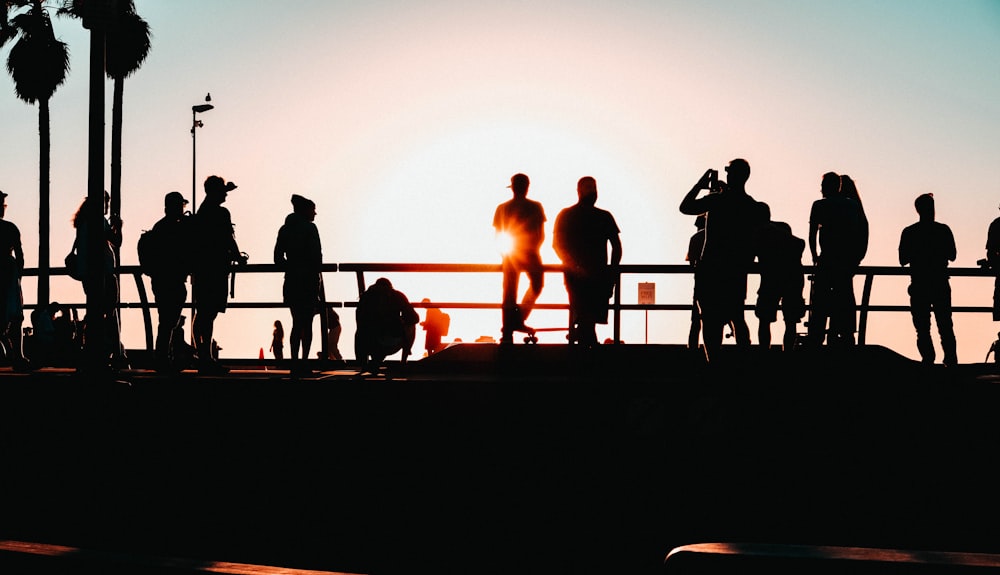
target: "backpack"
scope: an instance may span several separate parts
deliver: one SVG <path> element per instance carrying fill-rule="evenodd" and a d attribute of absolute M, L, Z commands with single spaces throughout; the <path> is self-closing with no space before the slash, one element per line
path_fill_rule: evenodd
<path fill-rule="evenodd" d="M 146 230 L 141 233 L 137 242 L 137 251 L 140 269 L 143 274 L 151 276 L 162 270 L 164 261 L 164 243 L 166 238 L 163 238 L 164 233 L 159 230 L 152 229 Z"/>

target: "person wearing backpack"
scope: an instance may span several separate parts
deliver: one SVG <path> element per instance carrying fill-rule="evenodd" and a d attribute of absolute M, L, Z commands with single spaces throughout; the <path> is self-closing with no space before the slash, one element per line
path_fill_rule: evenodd
<path fill-rule="evenodd" d="M 154 224 L 153 228 L 141 236 L 139 248 L 140 265 L 144 273 L 150 276 L 154 300 L 157 308 L 158 322 L 155 343 L 155 368 L 161 372 L 175 372 L 186 367 L 178 362 L 178 356 L 172 351 L 183 342 L 171 341 L 181 320 L 181 314 L 188 295 L 186 282 L 190 271 L 192 233 L 190 215 L 184 211 L 188 201 L 177 190 L 167 193 L 164 199 L 164 216 Z"/>

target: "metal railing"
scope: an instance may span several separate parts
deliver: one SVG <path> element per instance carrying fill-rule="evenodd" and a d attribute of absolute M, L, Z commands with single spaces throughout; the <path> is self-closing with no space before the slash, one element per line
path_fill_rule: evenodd
<path fill-rule="evenodd" d="M 502 274 L 501 264 L 370 263 L 323 264 L 323 273 L 354 273 L 359 297 L 368 285 L 365 273 L 461 274 Z M 620 264 L 610 309 L 615 341 L 621 341 L 621 313 L 632 311 L 691 311 L 692 301 L 660 304 L 623 303 L 621 296 L 622 277 L 630 275 L 692 275 L 694 270 L 689 264 Z M 886 266 L 860 266 L 855 276 L 863 278 L 863 288 L 857 302 L 858 324 L 858 344 L 865 344 L 869 313 L 874 312 L 909 312 L 909 305 L 877 305 L 871 303 L 872 291 L 876 277 L 910 276 L 909 268 Z M 152 351 L 155 331 L 151 310 L 155 308 L 146 286 L 147 277 L 142 274 L 138 266 L 120 266 L 119 271 L 120 277 L 132 276 L 137 290 L 139 302 L 121 302 L 120 309 L 138 309 L 142 311 L 146 348 Z M 433 307 L 444 309 L 501 309 L 501 302 L 435 301 Z M 227 305 L 234 309 L 285 309 L 285 304 L 279 300 L 258 302 L 240 301 L 236 298 Z M 238 274 L 282 274 L 281 268 L 274 264 L 248 264 L 238 268 Z M 969 268 L 949 268 L 950 277 L 996 277 L 992 270 L 977 267 Z M 993 306 L 953 306 L 954 313 L 993 313 Z M 358 299 L 343 301 L 326 301 L 330 308 L 356 308 Z M 535 309 L 568 309 L 568 305 L 539 303 Z M 561 273 L 562 266 L 549 264 L 544 266 L 545 273 Z M 67 276 L 65 268 L 55 267 L 50 270 L 52 276 Z M 23 276 L 38 276 L 38 268 L 26 268 Z M 72 308 L 85 309 L 86 303 L 62 303 Z M 803 266 L 807 277 L 813 273 L 814 266 Z M 321 329 L 325 331 L 327 318 L 321 313 Z M 25 303 L 25 309 L 34 309 L 38 304 Z M 755 264 L 750 271 L 751 275 L 757 274 L 758 270 Z M 412 302 L 416 308 L 427 307 L 419 302 Z M 745 310 L 754 310 L 754 305 L 747 304 Z"/>

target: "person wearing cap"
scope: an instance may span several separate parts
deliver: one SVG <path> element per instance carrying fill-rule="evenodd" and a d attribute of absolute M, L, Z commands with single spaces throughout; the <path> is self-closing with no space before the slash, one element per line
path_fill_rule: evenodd
<path fill-rule="evenodd" d="M 172 338 L 180 321 L 182 311 L 188 295 L 186 282 L 190 273 L 193 255 L 191 218 L 185 209 L 189 201 L 178 191 L 171 191 L 164 196 L 164 216 L 155 223 L 151 231 L 159 241 L 158 247 L 159 264 L 150 275 L 153 294 L 157 308 L 158 322 L 155 344 L 156 370 L 161 371 L 176 371 L 186 366 L 179 364 L 172 349 L 183 342 L 173 342 Z"/>
<path fill-rule="evenodd" d="M 313 333 L 313 318 L 324 306 L 322 268 L 322 253 L 320 236 L 315 222 L 316 206 L 313 201 L 294 193 L 291 197 L 293 209 L 279 229 L 273 253 L 274 263 L 284 271 L 283 301 L 289 308 L 292 318 L 289 342 L 293 376 L 307 374 L 306 361 L 309 357 Z"/>
<path fill-rule="evenodd" d="M 622 246 L 618 226 L 611 212 L 595 207 L 598 195 L 596 181 L 593 177 L 587 176 L 579 179 L 577 186 L 577 203 L 560 211 L 555 220 L 553 231 L 553 247 L 563 264 L 565 286 L 567 290 L 570 310 L 569 341 L 584 346 L 597 346 L 596 324 L 608 324 L 608 301 L 613 293 L 617 278 L 616 269 L 622 259 Z"/>
<path fill-rule="evenodd" d="M 20 231 L 15 224 L 5 219 L 7 206 L 6 201 L 8 194 L 0 190 L 0 244 L 0 332 L 12 366 L 17 370 L 28 368 L 28 363 L 23 354 L 22 338 L 23 308 L 23 295 L 21 287 L 21 279 L 24 267 L 24 257 Z"/>
<path fill-rule="evenodd" d="M 502 298 L 502 332 L 501 343 L 512 343 L 514 331 L 533 332 L 525 323 L 544 285 L 544 274 L 540 251 L 545 238 L 544 229 L 546 218 L 542 204 L 527 198 L 530 182 L 527 175 L 519 173 L 512 176 L 510 187 L 513 197 L 496 208 L 493 223 L 496 234 L 510 240 L 511 244 L 502 259 L 503 285 Z M 529 286 L 518 306 L 517 301 L 519 278 L 523 271 L 528 276 Z"/>
<path fill-rule="evenodd" d="M 236 241 L 230 211 L 222 205 L 226 200 L 228 193 L 238 187 L 232 182 L 228 182 L 216 175 L 211 175 L 204 181 L 205 199 L 194 216 L 192 287 L 194 314 L 192 329 L 199 366 L 199 374 L 216 375 L 228 373 L 228 369 L 217 361 L 212 352 L 214 324 L 218 314 L 226 312 L 229 297 L 228 278 L 234 263 L 246 263 L 246 259 L 241 253 Z"/>

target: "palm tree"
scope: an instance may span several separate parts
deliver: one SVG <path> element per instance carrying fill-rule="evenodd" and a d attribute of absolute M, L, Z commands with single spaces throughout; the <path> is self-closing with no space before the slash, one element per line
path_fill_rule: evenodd
<path fill-rule="evenodd" d="M 151 34 L 149 25 L 135 12 L 132 0 L 118 1 L 119 13 L 112 26 L 108 30 L 106 42 L 106 75 L 114 81 L 113 93 L 110 196 L 111 196 L 110 214 L 114 217 L 120 217 L 121 207 L 122 110 L 124 80 L 138 70 L 148 55 L 151 47 Z"/>
<path fill-rule="evenodd" d="M 41 305 L 49 302 L 50 246 L 49 240 L 50 230 L 50 118 L 49 101 L 58 87 L 64 83 L 70 68 L 68 46 L 55 37 L 50 16 L 42 0 L 7 0 L 0 28 L 0 47 L 16 39 L 8 55 L 7 69 L 13 80 L 16 97 L 30 104 L 38 103 L 39 111 L 38 127 L 39 133 L 39 240 L 37 304 Z"/>

